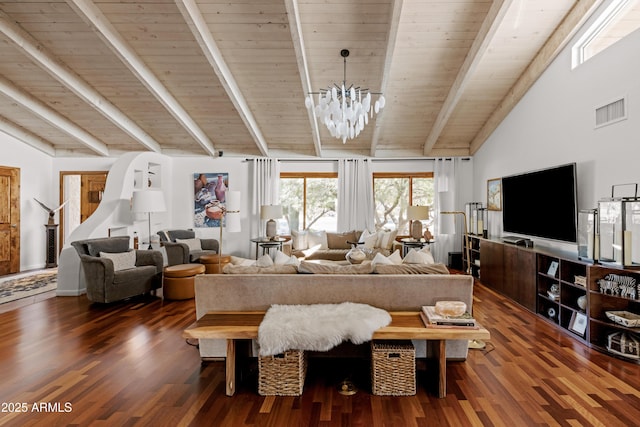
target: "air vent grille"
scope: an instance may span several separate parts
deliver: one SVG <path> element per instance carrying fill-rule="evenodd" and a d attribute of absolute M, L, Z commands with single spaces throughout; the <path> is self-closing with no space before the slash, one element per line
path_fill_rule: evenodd
<path fill-rule="evenodd" d="M 623 120 L 627 118 L 626 107 L 626 102 L 625 98 L 622 98 L 603 106 L 596 109 L 596 128 L 614 123 Z"/>

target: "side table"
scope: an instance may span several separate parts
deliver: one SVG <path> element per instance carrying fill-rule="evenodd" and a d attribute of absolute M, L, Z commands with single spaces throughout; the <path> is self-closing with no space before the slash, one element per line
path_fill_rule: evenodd
<path fill-rule="evenodd" d="M 400 242 L 402 246 L 402 257 L 406 256 L 410 249 L 414 248 L 421 249 L 425 246 L 427 246 L 434 242 L 432 241 L 434 240 L 427 241 L 413 240 L 402 239 Z"/>
<path fill-rule="evenodd" d="M 208 255 L 204 255 L 200 256 L 199 261 L 205 268 L 205 274 L 221 274 L 223 269 L 231 260 L 230 255 L 220 254 L 212 254 Z"/>
<path fill-rule="evenodd" d="M 270 252 L 271 249 L 276 248 L 282 252 L 283 243 L 289 240 L 282 238 L 275 240 L 271 240 L 265 237 L 260 237 L 258 238 L 253 238 L 249 240 L 256 244 L 256 249 L 255 258 L 258 259 L 259 248 L 262 248 L 262 254 L 264 255 Z"/>

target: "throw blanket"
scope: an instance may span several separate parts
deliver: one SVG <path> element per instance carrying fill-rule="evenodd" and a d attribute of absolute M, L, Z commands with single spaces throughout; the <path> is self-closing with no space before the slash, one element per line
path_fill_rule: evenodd
<path fill-rule="evenodd" d="M 261 356 L 275 355 L 291 349 L 315 351 L 327 351 L 348 339 L 356 345 L 371 340 L 374 331 L 389 324 L 391 320 L 389 313 L 384 310 L 364 304 L 346 302 L 339 304 L 287 305 L 273 305 L 268 309 L 262 322 L 259 327 L 258 338 Z"/>

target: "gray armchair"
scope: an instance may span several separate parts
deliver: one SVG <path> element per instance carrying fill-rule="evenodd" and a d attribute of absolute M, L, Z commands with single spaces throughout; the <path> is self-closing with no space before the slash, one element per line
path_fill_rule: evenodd
<path fill-rule="evenodd" d="M 147 293 L 162 286 L 163 259 L 160 251 L 152 250 L 135 250 L 135 264 L 132 268 L 118 269 L 117 260 L 105 257 L 100 257 L 100 252 L 109 253 L 113 257 L 130 251 L 128 235 L 119 237 L 99 238 L 75 241 L 71 244 L 79 254 L 85 278 L 87 294 L 88 299 L 93 302 L 108 303 Z"/>
<path fill-rule="evenodd" d="M 219 242 L 215 239 L 205 239 L 201 238 L 197 239 L 193 230 L 171 230 L 167 231 L 160 231 L 157 233 L 160 237 L 160 244 L 166 248 L 168 263 L 170 265 L 194 263 L 199 261 L 201 255 L 217 254 L 219 249 Z M 176 242 L 176 239 L 185 240 L 193 240 L 195 248 L 190 248 L 188 244 L 184 243 Z"/>

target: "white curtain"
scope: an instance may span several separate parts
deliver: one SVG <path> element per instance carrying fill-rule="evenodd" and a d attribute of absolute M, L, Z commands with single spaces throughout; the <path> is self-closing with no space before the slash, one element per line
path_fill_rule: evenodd
<path fill-rule="evenodd" d="M 367 229 L 371 231 L 375 231 L 375 220 L 372 175 L 369 159 L 340 159 L 338 162 L 338 189 L 337 212 L 337 232 L 343 232 L 353 230 L 362 230 Z"/>
<path fill-rule="evenodd" d="M 435 195 L 434 206 L 437 217 L 435 228 L 436 243 L 432 247 L 432 252 L 437 262 L 448 263 L 448 252 L 461 252 L 463 224 L 463 216 L 458 214 L 441 214 L 441 212 L 450 211 L 459 211 L 461 206 L 457 189 L 460 184 L 460 158 L 439 158 L 435 160 L 434 169 L 434 189 Z"/>
<path fill-rule="evenodd" d="M 265 231 L 260 216 L 260 209 L 262 205 L 279 204 L 280 166 L 278 159 L 268 158 L 257 158 L 252 160 L 253 165 L 252 170 L 252 177 L 253 199 L 250 204 L 251 208 L 250 218 L 251 218 L 250 228 L 251 236 L 255 237 L 264 235 Z"/>

